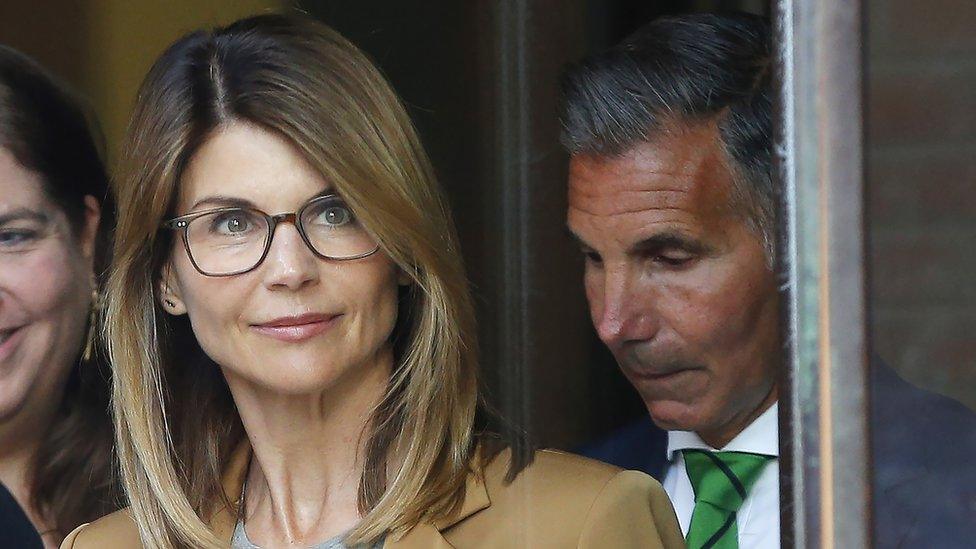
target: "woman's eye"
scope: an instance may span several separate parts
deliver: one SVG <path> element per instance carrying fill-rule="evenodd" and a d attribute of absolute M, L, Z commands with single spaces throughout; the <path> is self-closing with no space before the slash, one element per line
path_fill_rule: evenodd
<path fill-rule="evenodd" d="M 211 224 L 211 230 L 217 233 L 227 235 L 239 235 L 247 232 L 252 229 L 254 224 L 247 214 L 243 212 L 232 212 L 216 215 Z"/>
<path fill-rule="evenodd" d="M 37 237 L 36 231 L 20 229 L 0 229 L 0 250 L 13 250 L 20 249 L 34 241 Z"/>
<path fill-rule="evenodd" d="M 352 220 L 352 214 L 346 207 L 340 206 L 331 206 L 324 209 L 319 215 L 316 220 L 317 222 L 334 227 L 342 226 L 348 223 Z"/>

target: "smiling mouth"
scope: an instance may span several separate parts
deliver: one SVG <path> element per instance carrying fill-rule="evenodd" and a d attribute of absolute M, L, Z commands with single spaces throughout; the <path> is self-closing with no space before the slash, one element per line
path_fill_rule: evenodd
<path fill-rule="evenodd" d="M 280 318 L 269 322 L 251 325 L 251 329 L 262 335 L 286 342 L 301 342 L 323 333 L 331 328 L 342 315 L 331 315 L 310 314 L 298 316 Z"/>
<path fill-rule="evenodd" d="M 23 327 L 9 328 L 0 330 L 0 359 L 5 358 L 13 344 L 13 340 Z"/>

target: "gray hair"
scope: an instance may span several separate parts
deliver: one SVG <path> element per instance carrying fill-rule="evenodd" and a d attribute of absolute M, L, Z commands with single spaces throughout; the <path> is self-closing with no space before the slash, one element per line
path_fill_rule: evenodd
<path fill-rule="evenodd" d="M 614 157 L 650 140 L 669 123 L 690 123 L 715 119 L 733 174 L 733 201 L 762 240 L 770 267 L 775 259 L 775 187 L 772 172 L 772 110 L 770 26 L 764 18 L 747 14 L 695 14 L 655 19 L 612 48 L 568 67 L 562 78 L 563 109 L 561 141 L 569 153 Z"/>

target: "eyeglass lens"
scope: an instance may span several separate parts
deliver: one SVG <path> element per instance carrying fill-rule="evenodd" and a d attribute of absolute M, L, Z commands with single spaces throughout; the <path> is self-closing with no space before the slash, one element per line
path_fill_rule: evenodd
<path fill-rule="evenodd" d="M 186 230 L 187 247 L 195 264 L 204 274 L 217 275 L 237 273 L 252 269 L 260 263 L 272 237 L 268 217 L 258 212 L 242 208 L 220 210 L 197 217 L 188 223 Z M 359 257 L 376 249 L 376 242 L 355 218 L 351 210 L 338 196 L 316 198 L 301 209 L 298 221 L 309 245 L 317 255 L 339 260 Z"/>

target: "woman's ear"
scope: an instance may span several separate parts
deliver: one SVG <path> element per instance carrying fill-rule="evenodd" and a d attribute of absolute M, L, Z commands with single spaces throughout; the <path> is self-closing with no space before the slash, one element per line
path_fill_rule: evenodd
<path fill-rule="evenodd" d="M 177 316 L 186 314 L 187 310 L 184 302 L 182 299 L 180 288 L 173 275 L 172 269 L 168 262 L 163 266 L 158 283 L 158 294 L 161 305 L 167 313 Z"/>
<path fill-rule="evenodd" d="M 397 284 L 400 286 L 409 286 L 413 284 L 413 279 L 408 275 L 404 269 L 398 266 L 397 269 Z"/>
<path fill-rule="evenodd" d="M 83 255 L 90 264 L 93 264 L 96 248 L 98 230 L 101 219 L 101 208 L 97 199 L 91 195 L 86 195 L 83 200 L 85 205 L 84 222 L 79 235 L 79 242 Z"/>

